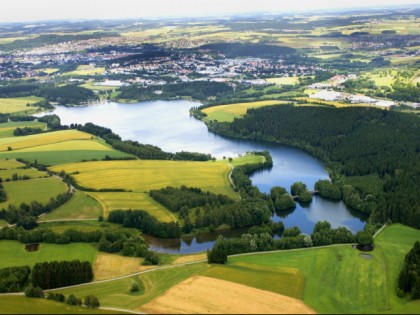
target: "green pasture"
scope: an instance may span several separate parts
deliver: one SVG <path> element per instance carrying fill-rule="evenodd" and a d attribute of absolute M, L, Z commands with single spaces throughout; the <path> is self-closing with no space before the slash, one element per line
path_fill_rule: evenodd
<path fill-rule="evenodd" d="M 0 203 L 0 209 L 7 208 L 9 204 L 18 206 L 22 203 L 30 204 L 33 201 L 37 201 L 44 204 L 48 202 L 51 197 L 55 197 L 60 194 L 66 192 L 68 189 L 67 185 L 57 178 L 40 178 L 38 179 L 24 180 L 5 182 L 2 184 L 7 195 L 7 201 Z"/>
<path fill-rule="evenodd" d="M 112 91 L 118 89 L 118 87 L 112 86 L 94 85 L 98 82 L 90 81 L 79 86 L 92 90 L 103 91 Z"/>
<path fill-rule="evenodd" d="M 68 72 L 63 73 L 62 75 L 65 76 L 84 76 L 97 75 L 104 74 L 105 72 L 105 68 L 103 67 L 93 67 L 89 65 L 79 65 L 76 70 Z"/>
<path fill-rule="evenodd" d="M 111 210 L 124 209 L 137 209 L 146 211 L 160 221 L 165 222 L 170 222 L 178 220 L 175 215 L 159 203 L 157 202 L 146 193 L 122 192 L 89 192 L 88 194 L 98 201 L 102 206 L 104 210 L 103 216 L 106 218 Z"/>
<path fill-rule="evenodd" d="M 40 128 L 43 130 L 45 129 L 46 125 L 45 123 L 33 121 L 28 121 L 26 122 L 13 122 L 1 123 L 0 126 L 0 138 L 11 137 L 13 137 L 13 133 L 16 128 L 30 127 L 35 128 Z"/>
<path fill-rule="evenodd" d="M 38 251 L 29 252 L 25 250 L 25 245 L 17 241 L 0 240 L 0 251 L 2 254 L 0 261 L 0 268 L 3 268 L 15 266 L 22 266 L 27 265 L 31 267 L 36 263 L 41 262 L 68 260 L 78 259 L 82 261 L 90 261 L 93 265 L 97 251 L 93 246 L 85 243 L 77 243 L 61 245 L 53 244 L 41 243 Z"/>
<path fill-rule="evenodd" d="M 67 202 L 51 212 L 42 217 L 42 220 L 74 219 L 97 219 L 101 215 L 103 215 L 103 209 L 100 203 L 90 196 L 84 192 L 76 190 L 71 199 Z"/>
<path fill-rule="evenodd" d="M 39 102 L 43 100 L 43 98 L 31 96 L 30 97 L 26 97 L 6 98 L 0 98 L 0 113 L 13 113 L 29 111 L 35 109 L 32 107 L 28 107 L 27 104 L 31 105 L 35 103 Z"/>
<path fill-rule="evenodd" d="M 5 314 L 127 314 L 127 313 L 110 310 L 93 309 L 80 306 L 72 306 L 67 304 L 45 299 L 27 298 L 23 296 L 0 296 L 0 313 Z M 85 298 L 81 296 L 80 298 Z"/>
<path fill-rule="evenodd" d="M 20 177 L 24 176 L 28 176 L 32 179 L 37 178 L 48 177 L 49 175 L 45 172 L 39 171 L 33 168 L 28 168 L 30 169 L 12 169 L 4 170 L 0 169 L 0 177 L 3 181 L 7 180 L 11 180 L 14 174 L 16 174 Z"/>

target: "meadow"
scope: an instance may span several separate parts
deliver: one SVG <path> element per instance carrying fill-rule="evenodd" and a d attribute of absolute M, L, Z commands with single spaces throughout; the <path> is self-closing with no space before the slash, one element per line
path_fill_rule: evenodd
<path fill-rule="evenodd" d="M 146 193 L 124 192 L 89 192 L 88 195 L 92 197 L 100 203 L 104 210 L 102 215 L 106 218 L 111 210 L 124 209 L 140 209 L 146 211 L 157 219 L 162 222 L 170 222 L 178 220 L 175 215 L 159 203 L 154 200 Z"/>
<path fill-rule="evenodd" d="M 40 128 L 43 130 L 45 129 L 46 125 L 45 123 L 33 121 L 29 121 L 25 122 L 13 122 L 1 123 L 0 126 L 0 137 L 2 138 L 9 137 L 13 137 L 13 133 L 16 128 L 30 127 L 35 128 Z"/>
<path fill-rule="evenodd" d="M 22 158 L 25 160 L 33 162 L 36 160 L 40 163 L 46 165 L 52 165 L 96 159 L 101 160 L 108 156 L 116 158 L 131 156 L 132 155 L 115 150 L 101 140 L 97 139 L 91 139 L 92 136 L 82 133 L 77 132 L 63 135 L 50 135 L 50 132 L 32 138 L 40 144 L 22 148 L 23 149 L 14 150 L 16 143 L 10 142 L 6 146 L 11 146 L 13 150 L 0 153 L 0 157 L 7 158 Z M 31 145 L 29 140 L 18 138 L 18 146 L 26 146 Z M 87 137 L 80 139 L 72 139 L 73 135 L 75 137 Z M 27 136 L 21 138 L 31 137 Z"/>
<path fill-rule="evenodd" d="M 293 77 L 288 77 L 270 78 L 266 79 L 267 82 L 276 84 L 277 85 L 293 85 L 299 82 L 298 81 L 299 77 L 295 76 L 291 76 Z"/>
<path fill-rule="evenodd" d="M 68 174 L 72 174 L 78 184 L 82 186 L 99 190 L 102 189 L 122 189 L 131 190 L 135 192 L 148 192 L 149 190 L 162 188 L 168 186 L 178 187 L 185 185 L 188 187 L 196 187 L 216 193 L 222 193 L 233 197 L 237 196 L 231 187 L 228 180 L 229 166 L 225 164 L 212 162 L 169 161 L 145 160 L 131 160 L 129 161 L 98 161 L 60 165 L 49 168 L 57 173 L 63 170 Z"/>
<path fill-rule="evenodd" d="M 71 199 L 62 205 L 58 208 L 47 214 L 42 217 L 42 220 L 79 219 L 97 219 L 101 215 L 103 215 L 103 209 L 100 203 L 96 200 L 84 192 L 76 190 Z"/>
<path fill-rule="evenodd" d="M 202 110 L 207 116 L 204 120 L 216 120 L 220 122 L 230 122 L 237 118 L 242 116 L 246 114 L 247 110 L 250 108 L 257 108 L 265 106 L 280 105 L 278 104 L 286 103 L 285 101 L 271 100 L 267 100 L 263 101 L 244 103 L 239 103 L 226 105 L 222 105 L 210 107 L 206 108 Z"/>
<path fill-rule="evenodd" d="M 0 98 L 0 103 L 1 113 L 8 113 L 27 112 L 32 111 L 37 108 L 35 107 L 28 107 L 27 104 L 31 104 L 37 103 L 45 99 L 39 97 L 29 96 L 31 97 L 27 97 L 5 98 Z"/>
<path fill-rule="evenodd" d="M 68 72 L 61 74 L 64 76 L 86 76 L 93 75 L 102 74 L 105 72 L 105 68 L 103 67 L 95 67 L 88 65 L 79 65 L 76 70 Z"/>
<path fill-rule="evenodd" d="M 3 268 L 15 266 L 22 266 L 27 265 L 31 267 L 38 262 L 44 262 L 56 260 L 67 260 L 78 259 L 82 261 L 90 261 L 93 265 L 97 251 L 92 245 L 81 243 L 77 243 L 61 245 L 41 243 L 38 251 L 29 252 L 25 250 L 25 245 L 17 241 L 12 241 L 2 240 L 0 243 L 0 251 L 2 254 L 2 258 L 0 261 L 0 268 Z"/>
<path fill-rule="evenodd" d="M 2 184 L 7 195 L 7 201 L 0 203 L 0 209 L 7 208 L 9 204 L 18 206 L 22 203 L 30 204 L 33 201 L 37 201 L 44 204 L 48 202 L 51 197 L 55 197 L 60 194 L 66 192 L 68 189 L 67 185 L 57 178 L 40 178 L 38 179 L 24 180 L 5 182 Z"/>
<path fill-rule="evenodd" d="M 0 296 L 0 312 L 3 314 L 51 314 L 126 314 L 128 313 L 113 310 L 91 309 L 81 306 L 71 306 L 67 304 L 45 299 L 39 299 L 27 298 L 23 296 Z"/>
<path fill-rule="evenodd" d="M 101 91 L 112 91 L 118 89 L 118 87 L 112 86 L 94 85 L 98 82 L 93 81 L 89 81 L 79 86 L 92 90 Z"/>

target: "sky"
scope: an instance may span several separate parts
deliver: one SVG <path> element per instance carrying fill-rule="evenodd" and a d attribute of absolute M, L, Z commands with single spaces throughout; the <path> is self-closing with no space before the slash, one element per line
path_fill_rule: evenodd
<path fill-rule="evenodd" d="M 331 0 L 2 0 L 0 7 L 0 22 L 13 22 L 70 19 L 104 19 L 137 18 L 182 17 L 222 16 L 226 15 L 252 13 L 265 12 L 279 13 L 306 10 L 311 10 L 364 7 L 374 7 L 407 4 L 420 6 L 420 0 Z"/>

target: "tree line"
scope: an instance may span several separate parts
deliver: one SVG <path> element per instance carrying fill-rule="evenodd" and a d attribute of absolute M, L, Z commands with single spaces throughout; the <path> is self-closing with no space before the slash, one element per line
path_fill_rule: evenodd
<path fill-rule="evenodd" d="M 404 264 L 398 278 L 398 282 L 397 295 L 402 297 L 407 293 L 411 295 L 412 299 L 420 299 L 420 242 L 416 241 L 413 247 L 407 254 L 404 260 Z"/>

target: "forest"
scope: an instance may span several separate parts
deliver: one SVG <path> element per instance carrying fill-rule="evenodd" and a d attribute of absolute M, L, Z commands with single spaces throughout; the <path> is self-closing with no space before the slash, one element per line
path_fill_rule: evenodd
<path fill-rule="evenodd" d="M 352 107 L 339 109 L 316 107 L 296 107 L 284 105 L 250 109 L 244 119 L 236 119 L 231 123 L 210 122 L 208 126 L 211 131 L 228 136 L 277 142 L 298 147 L 325 161 L 334 182 L 345 176 L 358 176 L 377 174 L 384 182 L 384 192 L 375 197 L 367 192 L 355 189 L 348 185 L 342 189 L 344 201 L 351 207 L 371 215 L 372 222 L 384 222 L 388 219 L 418 228 L 420 227 L 420 201 L 417 197 L 420 190 L 420 165 L 419 152 L 420 126 L 417 116 L 372 108 L 358 108 Z"/>

